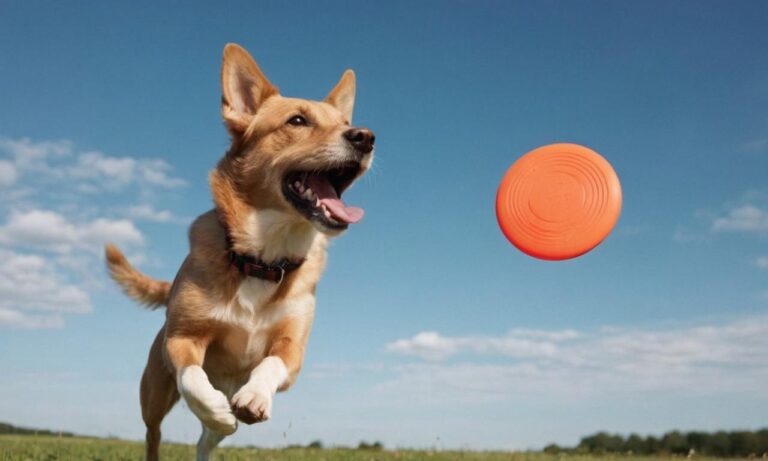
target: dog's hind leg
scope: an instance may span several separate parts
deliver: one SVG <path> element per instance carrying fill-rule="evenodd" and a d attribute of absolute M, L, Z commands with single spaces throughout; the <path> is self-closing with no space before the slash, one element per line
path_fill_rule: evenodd
<path fill-rule="evenodd" d="M 211 453 L 216 446 L 225 438 L 225 436 L 217 432 L 210 429 L 203 424 L 202 423 L 203 432 L 197 444 L 197 454 L 196 461 L 209 461 Z"/>
<path fill-rule="evenodd" d="M 160 426 L 163 419 L 179 399 L 179 395 L 173 375 L 164 362 L 162 354 L 165 332 L 163 327 L 158 334 L 150 350 L 148 361 L 141 382 L 140 393 L 142 416 L 147 428 L 146 437 L 146 461 L 158 461 L 161 436 Z"/>

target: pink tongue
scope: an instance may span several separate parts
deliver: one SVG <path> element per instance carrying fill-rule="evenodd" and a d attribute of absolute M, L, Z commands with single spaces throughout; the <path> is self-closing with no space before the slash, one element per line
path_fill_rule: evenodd
<path fill-rule="evenodd" d="M 357 207 L 348 207 L 339 198 L 335 190 L 328 180 L 324 176 L 313 174 L 307 177 L 305 184 L 312 189 L 312 190 L 329 211 L 335 220 L 348 224 L 355 223 L 361 220 L 364 214 L 364 210 Z"/>

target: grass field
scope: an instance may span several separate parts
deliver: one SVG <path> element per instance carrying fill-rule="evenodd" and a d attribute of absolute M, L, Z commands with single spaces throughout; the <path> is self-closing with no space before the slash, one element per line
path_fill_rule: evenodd
<path fill-rule="evenodd" d="M 519 452 L 476 452 L 397 450 L 374 451 L 347 449 L 264 449 L 242 448 L 218 448 L 214 455 L 216 461 L 369 461 L 414 461 L 418 460 L 441 461 L 467 460 L 466 461 L 589 461 L 597 459 L 604 461 L 618 460 L 625 461 L 635 461 L 658 460 L 663 458 L 624 456 L 605 456 L 601 457 L 581 456 L 561 456 Z M 72 437 L 0 435 L 0 461 L 141 461 L 143 453 L 143 443 L 127 441 Z M 163 444 L 161 451 L 162 459 L 168 461 L 194 460 L 194 447 L 189 445 Z M 714 461 L 713 458 L 697 458 L 696 461 Z"/>

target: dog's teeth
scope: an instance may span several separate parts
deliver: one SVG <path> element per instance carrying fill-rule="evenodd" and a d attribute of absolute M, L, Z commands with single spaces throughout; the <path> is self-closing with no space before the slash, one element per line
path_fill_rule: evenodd
<path fill-rule="evenodd" d="M 300 190 L 301 188 L 301 182 L 297 181 L 295 181 L 294 186 L 295 189 Z"/>
<path fill-rule="evenodd" d="M 314 193 L 312 192 L 311 188 L 308 188 L 303 192 L 302 197 L 308 200 L 310 200 L 314 197 Z"/>
<path fill-rule="evenodd" d="M 321 206 L 321 202 L 319 198 L 320 197 L 316 198 L 315 206 L 317 207 Z M 322 206 L 325 207 L 324 203 Z"/>
<path fill-rule="evenodd" d="M 330 212 L 324 203 L 320 205 L 320 206 L 324 214 L 327 218 L 330 218 L 331 216 Z"/>

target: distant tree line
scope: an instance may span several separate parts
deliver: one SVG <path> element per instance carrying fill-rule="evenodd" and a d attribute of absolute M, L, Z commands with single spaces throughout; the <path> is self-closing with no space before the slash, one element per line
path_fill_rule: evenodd
<path fill-rule="evenodd" d="M 296 444 L 290 444 L 285 448 L 292 449 L 310 449 L 319 450 L 324 448 L 323 442 L 319 440 L 315 440 L 306 445 Z M 365 441 L 361 441 L 358 445 L 356 449 L 358 450 L 362 450 L 379 451 L 384 450 L 384 446 L 382 442 L 376 441 L 372 443 L 369 443 Z M 348 448 L 335 446 L 334 449 L 354 449 L 352 448 Z"/>
<path fill-rule="evenodd" d="M 358 445 L 357 449 L 360 450 L 367 450 L 380 451 L 384 449 L 384 447 L 382 443 L 378 441 L 371 443 L 369 443 L 365 441 L 361 441 Z"/>
<path fill-rule="evenodd" d="M 544 448 L 545 452 L 554 454 L 559 453 L 586 453 L 595 454 L 618 453 L 629 453 L 641 455 L 697 455 L 719 457 L 739 457 L 762 456 L 768 453 L 768 428 L 755 431 L 719 431 L 714 433 L 697 431 L 689 432 L 672 431 L 666 433 L 661 437 L 649 436 L 644 437 L 637 434 L 626 436 L 601 432 L 582 438 L 577 447 L 573 448 L 565 448 L 552 444 Z"/>
<path fill-rule="evenodd" d="M 72 437 L 75 435 L 70 432 L 57 432 L 48 430 L 17 427 L 7 423 L 0 422 L 0 434 L 32 435 L 53 435 L 63 437 Z"/>

